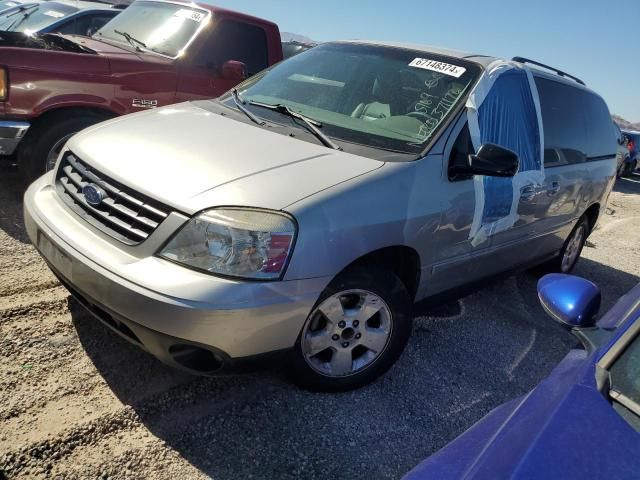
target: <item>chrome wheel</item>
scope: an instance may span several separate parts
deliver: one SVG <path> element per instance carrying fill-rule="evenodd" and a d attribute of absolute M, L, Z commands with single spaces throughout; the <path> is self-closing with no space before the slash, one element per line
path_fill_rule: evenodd
<path fill-rule="evenodd" d="M 584 225 L 580 225 L 573 233 L 567 243 L 561 262 L 561 271 L 564 273 L 569 272 L 576 262 L 580 254 L 585 237 L 586 230 Z"/>
<path fill-rule="evenodd" d="M 49 151 L 46 158 L 45 172 L 52 170 L 55 166 L 58 157 L 67 141 L 76 133 L 74 132 L 66 135 L 57 141 Z"/>
<path fill-rule="evenodd" d="M 323 375 L 333 377 L 345 377 L 359 372 L 368 367 L 380 356 L 387 346 L 392 330 L 392 315 L 388 306 L 381 297 L 371 292 L 363 290 L 345 290 L 329 297 L 319 304 L 311 314 L 304 327 L 301 338 L 301 349 L 307 364 L 314 370 Z"/>

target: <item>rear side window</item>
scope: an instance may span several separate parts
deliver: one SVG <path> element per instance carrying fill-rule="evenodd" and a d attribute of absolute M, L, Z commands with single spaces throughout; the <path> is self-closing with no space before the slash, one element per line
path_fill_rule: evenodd
<path fill-rule="evenodd" d="M 265 31 L 261 28 L 256 26 L 224 19 L 216 28 L 206 45 L 200 50 L 195 61 L 196 65 L 204 67 L 212 67 L 220 69 L 224 63 L 230 60 L 235 60 L 245 63 L 250 76 L 259 72 L 268 66 L 268 56 L 267 37 Z"/>
<path fill-rule="evenodd" d="M 582 104 L 585 110 L 587 121 L 587 128 L 588 134 L 586 151 L 589 158 L 596 158 L 601 157 L 614 156 L 616 152 L 616 145 L 617 133 L 611 118 L 610 113 L 606 104 L 599 96 L 582 91 L 579 91 L 584 100 Z"/>
<path fill-rule="evenodd" d="M 544 129 L 545 153 L 545 167 L 551 167 L 579 163 L 607 156 L 614 156 L 616 151 L 615 140 L 615 132 L 607 106 L 601 98 L 587 91 L 559 82 L 540 77 L 534 76 L 540 99 L 542 117 Z"/>
<path fill-rule="evenodd" d="M 586 122 L 580 106 L 581 100 L 577 94 L 578 90 L 562 83 L 535 76 L 536 86 L 539 94 L 544 131 L 545 155 L 545 167 L 564 165 L 571 163 L 578 163 L 586 160 L 583 155 L 586 151 Z"/>

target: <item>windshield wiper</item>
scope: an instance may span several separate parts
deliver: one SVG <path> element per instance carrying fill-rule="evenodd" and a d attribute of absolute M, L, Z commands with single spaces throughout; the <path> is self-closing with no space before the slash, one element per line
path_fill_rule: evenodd
<path fill-rule="evenodd" d="M 34 13 L 34 11 L 40 6 L 37 4 L 33 5 L 27 6 L 22 6 L 18 8 L 15 12 L 9 14 L 4 18 L 9 18 L 15 15 L 20 14 L 24 16 L 16 18 L 8 27 L 2 29 L 8 31 L 12 31 L 12 29 L 17 27 L 21 24 Z"/>
<path fill-rule="evenodd" d="M 16 11 L 4 15 L 4 18 L 9 18 L 16 15 L 24 12 L 31 9 L 39 7 L 39 5 L 38 4 L 34 4 L 32 5 L 25 5 L 17 7 Z"/>
<path fill-rule="evenodd" d="M 269 109 L 302 121 L 310 132 L 314 134 L 324 145 L 335 150 L 342 150 L 342 148 L 336 144 L 328 137 L 319 130 L 323 125 L 319 122 L 307 117 L 291 109 L 287 106 L 283 104 L 268 104 L 254 101 L 250 101 L 248 104 Z"/>
<path fill-rule="evenodd" d="M 145 43 L 137 39 L 128 33 L 127 32 L 123 32 L 114 29 L 114 33 L 115 33 L 122 36 L 133 46 L 139 51 L 144 51 L 139 47 L 141 46 L 145 48 L 145 49 L 149 49 L 148 48 Z M 134 45 L 137 44 L 139 45 Z"/>
<path fill-rule="evenodd" d="M 244 107 L 244 101 L 241 97 L 236 87 L 232 91 L 232 98 L 237 108 L 247 116 L 250 120 L 259 125 L 262 126 L 267 123 L 256 116 Z"/>

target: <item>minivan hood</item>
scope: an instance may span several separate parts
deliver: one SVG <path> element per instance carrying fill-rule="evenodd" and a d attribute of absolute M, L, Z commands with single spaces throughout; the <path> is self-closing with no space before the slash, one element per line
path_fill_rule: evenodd
<path fill-rule="evenodd" d="M 184 103 L 114 119 L 91 127 L 70 139 L 67 147 L 79 158 L 104 174 L 148 196 L 189 214 L 217 205 L 240 205 L 276 209 L 281 209 L 305 197 L 382 166 L 383 162 L 333 150 L 237 121 L 203 109 L 191 103 Z"/>

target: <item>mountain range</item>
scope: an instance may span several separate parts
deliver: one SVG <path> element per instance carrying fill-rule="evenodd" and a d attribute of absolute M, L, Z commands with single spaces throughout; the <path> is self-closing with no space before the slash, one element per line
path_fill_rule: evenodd
<path fill-rule="evenodd" d="M 640 122 L 632 123 L 619 116 L 614 114 L 612 117 L 615 123 L 617 123 L 619 127 L 623 130 L 627 130 L 640 131 Z"/>

